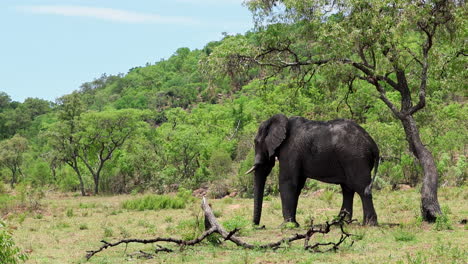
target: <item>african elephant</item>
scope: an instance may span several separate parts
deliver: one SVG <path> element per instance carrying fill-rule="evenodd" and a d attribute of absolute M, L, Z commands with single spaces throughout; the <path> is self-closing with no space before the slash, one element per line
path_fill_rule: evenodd
<path fill-rule="evenodd" d="M 373 204 L 371 190 L 372 184 L 378 169 L 379 159 L 379 150 L 375 142 L 365 130 L 353 121 L 340 119 L 325 122 L 308 120 L 302 117 L 294 117 L 288 118 L 282 114 L 277 114 L 262 123 L 255 138 L 255 160 L 254 165 L 247 173 L 254 171 L 254 206 L 253 221 L 255 225 L 259 225 L 261 216 L 263 197 L 266 178 L 271 171 L 275 164 L 275 159 L 279 160 L 279 187 L 282 206 L 282 212 L 285 222 L 291 222 L 298 226 L 296 219 L 296 212 L 299 196 L 307 178 L 317 179 L 323 182 L 341 185 L 343 197 L 341 212 L 346 210 L 352 218 L 353 198 L 356 191 L 360 195 L 363 207 L 363 224 L 377 225 L 377 216 Z M 371 177 L 371 172 L 374 167 L 374 178 Z"/>

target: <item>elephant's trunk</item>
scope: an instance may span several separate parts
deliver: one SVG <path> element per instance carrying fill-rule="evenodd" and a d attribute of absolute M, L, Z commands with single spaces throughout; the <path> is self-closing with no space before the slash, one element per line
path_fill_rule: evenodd
<path fill-rule="evenodd" d="M 261 216 L 263 199 L 264 193 L 264 189 L 267 175 L 264 174 L 264 170 L 258 169 L 255 171 L 254 186 L 254 206 L 253 221 L 255 225 L 259 225 Z"/>

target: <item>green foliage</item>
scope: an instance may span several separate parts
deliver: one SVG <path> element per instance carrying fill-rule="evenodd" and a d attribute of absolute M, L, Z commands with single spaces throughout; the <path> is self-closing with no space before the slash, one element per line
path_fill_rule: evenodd
<path fill-rule="evenodd" d="M 222 223 L 223 227 L 229 232 L 237 228 L 237 229 L 241 230 L 237 233 L 240 235 L 248 235 L 251 230 L 252 232 L 251 223 L 248 219 L 247 219 L 240 215 L 237 215 L 232 218 L 224 221 Z"/>
<path fill-rule="evenodd" d="M 187 203 L 195 201 L 195 197 L 192 196 L 192 192 L 188 189 L 181 187 L 178 191 L 176 195 L 176 197 L 187 202 Z"/>
<path fill-rule="evenodd" d="M 236 188 L 240 191 L 241 195 L 246 198 L 252 198 L 253 196 L 253 177 L 255 177 L 251 174 L 246 175 L 245 172 L 246 172 L 253 166 L 254 156 L 254 152 L 252 149 L 247 156 L 246 159 L 241 162 L 237 176 Z"/>
<path fill-rule="evenodd" d="M 285 223 L 281 226 L 282 231 L 283 230 L 293 229 L 297 228 L 295 223 L 289 222 Z"/>
<path fill-rule="evenodd" d="M 18 177 L 23 174 L 21 168 L 23 164 L 23 157 L 24 153 L 28 150 L 28 140 L 20 135 L 16 135 L 12 138 L 0 142 L 0 166 L 8 168 L 11 172 L 11 181 L 10 181 L 12 188 L 18 181 Z"/>
<path fill-rule="evenodd" d="M 121 226 L 119 226 L 120 236 L 124 238 L 128 238 L 130 237 L 130 233 L 129 232 L 125 227 Z"/>
<path fill-rule="evenodd" d="M 80 189 L 80 182 L 76 175 L 71 168 L 67 167 L 61 167 L 57 172 L 57 176 L 58 180 L 57 184 L 59 188 L 59 190 L 63 191 L 63 192 L 76 191 Z"/>
<path fill-rule="evenodd" d="M 176 233 L 180 235 L 182 239 L 187 240 L 191 240 L 197 238 L 204 230 L 204 226 L 203 222 L 198 220 L 198 218 L 192 218 L 194 219 L 189 219 L 180 221 L 175 228 L 176 232 Z"/>
<path fill-rule="evenodd" d="M 27 149 L 11 148 L 7 152 L 19 154 L 20 162 L 15 172 L 5 165 L 0 170 L 0 178 L 11 183 L 24 180 L 34 185 L 54 185 L 63 191 L 88 193 L 92 190 L 110 193 L 172 192 L 181 187 L 193 189 L 211 185 L 217 196 L 234 189 L 241 197 L 252 197 L 252 175 L 243 175 L 253 163 L 253 139 L 260 122 L 277 113 L 302 116 L 316 120 L 351 118 L 361 124 L 377 142 L 384 160 L 379 169 L 378 185 L 382 187 L 404 183 L 414 185 L 421 184 L 422 170 L 409 150 L 404 131 L 373 85 L 368 83 L 365 75 L 355 78 L 358 70 L 345 61 L 336 61 L 316 67 L 312 65 L 282 69 L 278 67 L 260 67 L 257 62 L 281 66 L 282 62 L 326 60 L 330 58 L 344 58 L 362 63 L 362 57 L 375 66 L 370 68 L 377 75 L 396 80 L 394 67 L 404 66 L 413 100 L 418 99 L 421 53 L 425 35 L 414 21 L 427 21 L 425 14 L 429 8 L 417 8 L 409 2 L 399 2 L 389 6 L 387 1 L 343 1 L 329 14 L 322 14 L 324 1 L 258 1 L 245 3 L 254 13 L 258 27 L 244 35 L 226 36 L 222 40 L 208 43 L 202 50 L 177 49 L 170 58 L 130 69 L 127 74 L 103 75 L 81 85 L 79 90 L 58 99 L 56 105 L 40 99 L 28 98 L 23 103 L 13 102 L 7 94 L 0 92 L 0 132 L 1 146 L 21 137 L 27 140 Z M 467 171 L 465 150 L 468 113 L 464 91 L 466 56 L 457 56 L 464 44 L 463 26 L 439 27 L 432 47 L 426 95 L 426 107 L 415 115 L 423 141 L 434 154 L 441 186 L 466 184 Z M 265 194 L 278 195 L 278 165 L 266 182 Z M 385 96 L 396 108 L 401 109 L 401 93 L 384 84 Z M 454 24 L 465 23 L 460 10 L 449 6 Z M 277 51 L 254 57 L 269 47 L 277 47 Z M 316 190 L 314 182 L 309 180 L 307 189 Z M 0 148 L 0 161 L 6 157 L 4 148 Z M 271 12 L 273 3 L 279 5 L 278 12 Z"/>
<path fill-rule="evenodd" d="M 45 192 L 43 188 L 40 186 L 37 187 L 29 185 L 24 183 L 21 183 L 16 186 L 18 204 L 30 211 L 34 211 L 40 209 L 42 200 L 45 196 Z"/>
<path fill-rule="evenodd" d="M 7 229 L 6 223 L 0 220 L 0 263 L 4 263 L 15 264 L 25 262 L 28 258 L 27 254 L 21 253 L 20 249 L 15 245 L 13 238 L 9 231 Z"/>
<path fill-rule="evenodd" d="M 66 211 L 66 216 L 70 218 L 74 216 L 74 213 L 73 208 L 68 208 Z"/>
<path fill-rule="evenodd" d="M 28 179 L 31 183 L 32 185 L 37 186 L 43 186 L 49 184 L 54 183 L 54 179 L 52 177 L 52 173 L 48 164 L 47 163 L 40 160 L 36 160 L 38 161 L 30 161 L 28 167 L 25 171 L 27 175 L 29 175 Z"/>
<path fill-rule="evenodd" d="M 438 231 L 445 230 L 453 230 L 453 226 L 452 221 L 451 221 L 449 216 L 451 213 L 451 212 L 448 206 L 442 206 L 442 215 L 438 216 L 434 225 L 433 228 Z"/>
<path fill-rule="evenodd" d="M 109 237 L 113 237 L 113 229 L 109 227 L 104 227 L 103 230 L 104 234 L 103 232 L 103 236 L 107 238 Z"/>
<path fill-rule="evenodd" d="M 211 171 L 215 178 L 225 178 L 229 173 L 231 169 L 232 163 L 231 165 L 232 161 L 230 155 L 230 154 L 223 150 L 219 150 L 221 151 L 215 151 L 211 156 L 211 157 L 209 161 L 209 167 Z"/>

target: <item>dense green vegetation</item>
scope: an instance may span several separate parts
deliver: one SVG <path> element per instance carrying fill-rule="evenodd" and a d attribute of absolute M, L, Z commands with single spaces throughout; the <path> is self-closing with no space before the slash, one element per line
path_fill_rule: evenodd
<path fill-rule="evenodd" d="M 372 87 L 362 84 L 351 90 L 335 80 L 314 76 L 317 81 L 299 89 L 295 79 L 287 73 L 270 78 L 265 84 L 260 69 L 254 67 L 242 76 L 212 78 L 203 74 L 207 67 L 198 63 L 205 60 L 213 48 L 223 48 L 240 40 L 254 42 L 257 36 L 254 32 L 245 35 L 227 36 L 223 41 L 210 43 L 202 50 L 179 49 L 172 57 L 154 64 L 132 69 L 126 75 L 112 76 L 105 75 L 81 86 L 80 90 L 60 98 L 55 103 L 29 98 L 22 103 L 14 102 L 4 93 L 0 110 L 1 138 L 1 178 L 7 183 L 27 182 L 37 186 L 55 186 L 64 191 L 81 191 L 85 193 L 124 193 L 149 190 L 160 192 L 173 191 L 173 183 L 192 190 L 216 182 L 217 189 L 224 188 L 226 193 L 236 191 L 249 196 L 251 180 L 242 174 L 253 161 L 253 139 L 259 123 L 275 113 L 304 116 L 310 119 L 323 120 L 338 118 L 350 118 L 359 122 L 374 137 L 380 148 L 384 161 L 379 172 L 379 186 L 403 184 L 417 185 L 421 182 L 422 174 L 420 166 L 414 159 L 407 146 L 403 129 Z M 440 177 L 439 185 L 463 185 L 466 180 L 466 137 L 468 110 L 465 102 L 466 86 L 448 80 L 442 86 L 435 82 L 428 91 L 426 107 L 415 115 L 422 138 L 434 155 Z M 446 66 L 448 74 L 467 74 L 461 68 L 463 58 L 456 57 Z M 399 95 L 395 92 L 387 92 L 387 97 L 397 99 Z M 274 191 L 276 187 L 272 186 L 268 189 Z M 243 86 L 237 88 L 239 81 Z"/>
<path fill-rule="evenodd" d="M 432 1 L 419 5 L 410 1 L 371 1 L 336 1 L 335 13 L 322 12 L 329 9 L 328 1 L 289 1 L 252 0 L 247 3 L 257 22 L 256 29 L 241 35 L 227 35 L 220 41 L 209 42 L 203 49 L 178 48 L 170 58 L 131 69 L 125 74 L 104 75 L 82 85 L 79 89 L 52 102 L 36 98 L 28 98 L 23 102 L 14 102 L 5 92 L 0 92 L 0 212 L 2 216 L 18 211 L 18 222 L 23 223 L 26 213 L 40 209 L 44 191 L 74 192 L 78 195 L 158 193 L 118 203 L 119 210 L 142 210 L 186 207 L 192 191 L 207 191 L 209 196 L 219 198 L 230 195 L 248 199 L 252 194 L 252 177 L 244 174 L 254 161 L 253 140 L 259 123 L 277 113 L 302 116 L 315 120 L 350 118 L 361 124 L 377 142 L 383 161 L 379 168 L 376 188 L 385 190 L 381 195 L 392 196 L 391 190 L 398 189 L 403 184 L 422 189 L 422 203 L 424 208 L 424 195 L 436 193 L 437 187 L 456 187 L 445 192 L 457 192 L 456 201 L 466 199 L 467 159 L 468 129 L 466 35 L 466 7 L 463 1 Z M 0 243 L 8 246 L 8 251 L 0 251 L 0 258 L 18 260 L 23 258 L 10 238 L 10 234 L 0 221 Z M 433 229 L 442 230 L 453 228 L 448 217 L 450 210 L 437 204 L 433 210 L 438 216 Z M 421 223 L 410 223 L 411 227 L 391 232 L 395 241 L 404 244 L 430 235 L 411 235 L 407 230 Z M 278 195 L 277 166 L 267 181 L 266 195 Z M 248 219 L 241 215 L 223 222 L 230 227 L 246 227 Z M 199 226 L 199 222 L 185 219 L 178 228 L 191 230 L 186 237 L 194 237 L 192 226 Z M 331 204 L 336 190 L 330 186 L 319 198 Z M 408 262 L 417 263 L 437 257 L 408 255 Z M 451 260 L 467 254 L 456 247 L 447 259 Z M 320 189 L 316 182 L 308 180 L 305 191 Z M 66 229 L 71 226 L 65 222 L 56 224 L 58 229 Z M 113 236 L 112 228 L 105 227 L 105 237 Z M 278 203 L 271 202 L 273 212 L 279 211 Z M 94 228 L 82 223 L 78 229 L 86 230 Z M 70 219 L 76 215 L 71 208 L 66 214 Z M 80 203 L 80 210 L 95 206 Z M 399 197 L 400 204 L 411 204 L 404 198 Z M 431 219 L 423 207 L 423 219 Z M 178 196 L 164 195 L 178 190 Z M 431 179 L 437 179 L 433 186 L 429 186 Z M 465 207 L 456 211 L 466 213 Z M 129 235 L 124 228 L 120 233 Z M 412 201 L 413 210 L 418 206 Z"/>

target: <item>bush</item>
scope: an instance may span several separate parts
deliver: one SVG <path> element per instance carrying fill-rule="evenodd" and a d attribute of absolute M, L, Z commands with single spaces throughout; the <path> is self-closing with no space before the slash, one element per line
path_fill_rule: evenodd
<path fill-rule="evenodd" d="M 451 213 L 449 208 L 447 206 L 443 206 L 442 209 L 442 214 L 437 217 L 436 220 L 434 227 L 434 229 L 438 231 L 445 230 L 453 230 L 453 226 L 451 221 L 448 215 Z"/>
<path fill-rule="evenodd" d="M 253 196 L 253 183 L 254 183 L 252 174 L 246 175 L 245 174 L 246 170 L 247 171 L 252 167 L 254 159 L 254 152 L 252 149 L 247 156 L 244 161 L 241 162 L 239 168 L 236 181 L 236 188 L 239 192 L 242 198 L 252 198 Z"/>
<path fill-rule="evenodd" d="M 14 264 L 26 261 L 29 257 L 25 254 L 20 252 L 20 250 L 15 244 L 11 235 L 7 230 L 4 222 L 0 221 L 0 263 Z"/>
<path fill-rule="evenodd" d="M 29 166 L 26 171 L 29 176 L 30 174 L 30 180 L 33 185 L 38 186 L 38 185 L 42 186 L 53 182 L 52 176 L 51 178 L 52 173 L 47 163 L 40 161 L 36 161 L 29 165 Z"/>
<path fill-rule="evenodd" d="M 103 236 L 106 237 L 112 237 L 113 235 L 113 231 L 112 229 L 108 227 L 104 227 L 104 232 Z"/>
<path fill-rule="evenodd" d="M 225 228 L 229 232 L 237 228 L 239 230 L 238 234 L 241 235 L 247 235 L 248 233 L 251 229 L 249 228 L 250 224 L 250 221 L 243 217 L 238 215 L 230 219 L 223 222 L 222 224 Z"/>
<path fill-rule="evenodd" d="M 201 235 L 204 229 L 203 221 L 200 221 L 196 218 L 193 219 L 183 220 L 177 224 L 176 229 L 177 234 L 181 235 L 182 239 L 187 240 L 191 240 L 196 238 L 200 235 Z"/>
<path fill-rule="evenodd" d="M 226 151 L 222 150 L 213 153 L 209 161 L 209 167 L 215 179 L 223 178 L 228 175 L 231 170 L 231 166 L 232 162 L 230 155 Z"/>
<path fill-rule="evenodd" d="M 45 193 L 43 188 L 40 187 L 36 188 L 33 187 L 24 183 L 21 183 L 16 186 L 16 190 L 18 194 L 17 200 L 18 198 L 20 205 L 26 208 L 30 211 L 32 211 L 40 209 L 41 205 L 41 200 L 45 197 Z"/>
<path fill-rule="evenodd" d="M 167 195 L 147 195 L 143 197 L 129 200 L 123 202 L 122 206 L 124 209 L 137 210 L 141 211 L 146 210 L 174 209 L 182 209 L 186 207 L 187 202 L 192 202 L 193 198 L 190 191 L 183 188 L 181 188 L 175 197 Z"/>
<path fill-rule="evenodd" d="M 66 211 L 66 216 L 70 218 L 74 216 L 74 212 L 72 208 L 68 208 Z"/>

